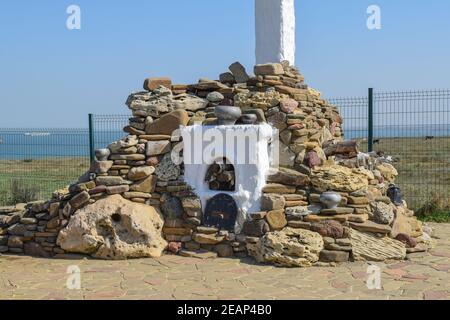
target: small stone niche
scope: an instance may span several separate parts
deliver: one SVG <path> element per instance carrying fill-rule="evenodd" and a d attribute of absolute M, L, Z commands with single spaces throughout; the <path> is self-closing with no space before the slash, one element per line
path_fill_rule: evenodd
<path fill-rule="evenodd" d="M 205 178 L 205 182 L 207 182 L 210 190 L 217 191 L 235 192 L 236 179 L 234 166 L 228 162 L 226 158 L 223 158 L 222 161 L 217 161 L 208 168 Z"/>

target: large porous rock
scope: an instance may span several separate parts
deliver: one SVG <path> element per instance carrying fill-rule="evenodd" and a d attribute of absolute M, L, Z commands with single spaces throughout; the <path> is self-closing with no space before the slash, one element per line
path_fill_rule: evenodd
<path fill-rule="evenodd" d="M 135 146 L 138 144 L 138 140 L 136 136 L 134 136 L 130 135 L 120 140 L 114 142 L 109 145 L 108 148 L 109 148 L 111 152 L 116 153 L 120 152 L 120 150 L 130 148 Z"/>
<path fill-rule="evenodd" d="M 354 192 L 368 187 L 368 179 L 366 175 L 358 169 L 353 169 L 338 165 L 327 166 L 319 167 L 313 170 L 311 177 L 311 183 L 318 191 L 323 192 L 331 190 L 346 192 Z"/>
<path fill-rule="evenodd" d="M 402 242 L 386 237 L 379 238 L 375 235 L 368 233 L 364 233 L 351 229 L 350 236 L 352 247 L 352 255 L 354 260 L 361 261 L 374 261 L 397 260 L 402 260 L 406 258 L 406 247 Z"/>
<path fill-rule="evenodd" d="M 269 263 L 285 267 L 307 267 L 318 261 L 320 252 L 325 247 L 321 236 L 317 233 L 303 229 L 295 229 L 287 227 L 281 231 L 270 232 L 265 235 L 256 243 L 247 243 L 248 252 L 259 262 Z"/>
<path fill-rule="evenodd" d="M 172 160 L 172 154 L 170 153 L 166 153 L 160 162 L 156 167 L 156 169 L 155 173 L 158 178 L 158 180 L 163 181 L 176 180 L 179 178 L 181 171 L 180 166 L 176 165 Z"/>
<path fill-rule="evenodd" d="M 132 110 L 133 114 L 138 114 L 141 116 L 150 116 L 159 117 L 161 114 L 173 111 L 175 109 L 173 97 L 171 90 L 164 87 L 160 87 L 152 92 L 139 92 L 131 94 L 128 98 L 126 103 L 128 107 Z"/>
<path fill-rule="evenodd" d="M 398 172 L 391 164 L 387 163 L 384 163 L 379 165 L 375 168 L 379 171 L 383 177 L 383 178 L 389 182 L 394 182 L 396 177 L 398 176 Z"/>
<path fill-rule="evenodd" d="M 149 206 L 128 201 L 119 195 L 115 195 L 102 199 L 79 210 L 72 216 L 68 225 L 59 233 L 57 244 L 63 249 L 68 252 L 88 254 L 96 258 L 117 260 L 130 258 L 153 257 L 160 257 L 167 244 L 162 235 L 162 229 L 164 222 L 161 214 L 154 208 Z"/>
<path fill-rule="evenodd" d="M 270 108 L 280 105 L 280 102 L 289 98 L 289 96 L 279 93 L 275 91 L 269 91 L 265 92 L 246 92 L 238 93 L 234 98 L 234 105 L 244 110 L 253 109 L 261 109 L 265 111 Z"/>
<path fill-rule="evenodd" d="M 376 202 L 371 205 L 373 212 L 372 219 L 376 222 L 380 224 L 384 224 L 389 225 L 393 222 L 395 216 L 394 213 L 394 206 L 383 202 Z"/>
<path fill-rule="evenodd" d="M 200 98 L 194 95 L 188 94 L 182 94 L 178 96 L 177 96 L 175 100 L 174 101 L 175 108 L 189 111 L 193 111 L 193 112 L 204 109 L 208 106 L 208 100 Z"/>

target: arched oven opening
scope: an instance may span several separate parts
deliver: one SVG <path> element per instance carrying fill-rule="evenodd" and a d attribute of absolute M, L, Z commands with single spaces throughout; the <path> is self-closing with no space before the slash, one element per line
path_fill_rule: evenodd
<path fill-rule="evenodd" d="M 221 161 L 217 161 L 208 168 L 205 178 L 205 182 L 209 184 L 209 189 L 215 191 L 221 191 L 234 192 L 236 187 L 236 182 L 235 169 L 233 165 L 224 157 Z"/>

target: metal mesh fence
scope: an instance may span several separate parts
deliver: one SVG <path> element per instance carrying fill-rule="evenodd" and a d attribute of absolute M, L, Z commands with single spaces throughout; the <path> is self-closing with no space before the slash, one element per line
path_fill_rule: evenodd
<path fill-rule="evenodd" d="M 398 182 L 412 207 L 418 209 L 432 202 L 442 207 L 448 207 L 450 203 L 450 90 L 431 90 L 427 91 L 375 93 L 374 98 L 374 130 L 375 134 L 374 151 L 384 151 L 395 159 L 395 165 L 399 172 Z"/>
<path fill-rule="evenodd" d="M 345 139 L 350 140 L 356 140 L 360 142 L 361 151 L 366 152 L 367 150 L 368 126 L 368 97 L 349 97 L 347 98 L 337 98 L 327 99 L 330 103 L 338 107 L 339 107 L 341 116 L 344 120 L 343 129 Z"/>
<path fill-rule="evenodd" d="M 91 149 L 106 148 L 111 142 L 126 136 L 122 129 L 128 122 L 129 115 L 93 115 L 90 129 L 9 129 L 0 129 L 0 205 L 5 205 L 49 198 L 54 190 L 63 188 L 74 181 L 89 168 Z M 92 138 L 93 146 L 89 145 Z"/>
<path fill-rule="evenodd" d="M 89 133 L 87 129 L 0 129 L 0 205 L 3 205 L 48 198 L 53 191 L 65 186 L 75 179 L 89 167 L 89 145 L 88 141 Z"/>
<path fill-rule="evenodd" d="M 118 115 L 93 115 L 93 123 L 94 149 L 105 148 L 112 142 L 122 138 L 127 135 L 123 130 L 124 127 L 128 125 L 130 115 L 124 114 Z"/>
<path fill-rule="evenodd" d="M 418 210 L 431 203 L 440 207 L 448 208 L 450 204 L 450 90 L 425 90 L 421 91 L 401 92 L 379 92 L 373 94 L 373 128 L 374 136 L 373 141 L 374 151 L 382 152 L 393 157 L 395 166 L 400 174 L 396 181 L 402 189 L 407 201 L 412 208 Z M 368 129 L 369 117 L 367 96 L 366 97 L 352 98 L 328 99 L 332 103 L 339 107 L 344 119 L 344 132 L 347 139 L 356 139 L 360 141 L 362 151 L 368 151 Z"/>

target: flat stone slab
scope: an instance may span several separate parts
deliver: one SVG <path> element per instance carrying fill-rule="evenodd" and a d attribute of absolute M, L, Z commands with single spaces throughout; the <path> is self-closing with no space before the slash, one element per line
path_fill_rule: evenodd
<path fill-rule="evenodd" d="M 351 227 L 356 230 L 363 232 L 379 233 L 384 234 L 389 234 L 391 231 L 391 227 L 387 225 L 378 224 L 374 222 L 370 221 L 365 221 L 367 222 L 361 223 L 350 222 L 350 227 Z"/>
<path fill-rule="evenodd" d="M 352 230 L 351 234 L 352 252 L 353 258 L 357 261 L 375 261 L 398 260 L 403 260 L 406 256 L 406 248 L 404 244 L 399 241 L 387 237 L 379 238 L 372 234 Z"/>
<path fill-rule="evenodd" d="M 0 214 L 7 214 L 15 211 L 15 206 L 2 206 L 4 207 L 0 207 Z"/>
<path fill-rule="evenodd" d="M 354 208 L 340 207 L 332 209 L 322 209 L 320 213 L 321 215 L 330 216 L 338 215 L 353 214 L 354 212 Z"/>
<path fill-rule="evenodd" d="M 188 257 L 202 259 L 213 259 L 217 258 L 217 253 L 212 252 L 208 251 L 198 250 L 199 251 L 181 250 L 179 253 L 180 256 L 184 257 Z"/>

